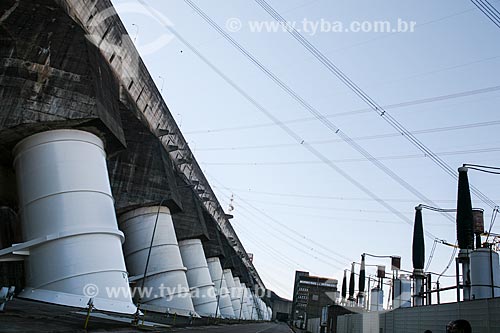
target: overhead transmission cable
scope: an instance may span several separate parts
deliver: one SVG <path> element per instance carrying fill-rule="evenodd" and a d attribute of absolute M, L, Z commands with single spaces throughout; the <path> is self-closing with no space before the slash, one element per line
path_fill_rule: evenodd
<path fill-rule="evenodd" d="M 439 281 L 441 277 L 446 277 L 445 273 L 447 272 L 453 262 L 454 261 L 457 250 L 457 246 L 454 246 L 449 261 L 444 269 L 439 275 L 437 279 L 437 281 Z M 455 245 L 457 244 L 456 242 Z"/>
<path fill-rule="evenodd" d="M 286 262 L 293 263 L 292 266 L 288 264 L 288 267 L 294 269 L 292 270 L 300 269 L 304 268 L 310 272 L 316 271 L 310 267 L 300 263 L 284 255 L 280 252 L 268 245 L 258 239 L 258 236 L 254 235 L 254 233 L 239 223 L 234 223 L 237 229 L 244 232 L 242 233 L 250 237 L 255 244 L 259 244 L 264 248 L 265 248 L 275 255 L 277 255 L 282 258 L 281 261 Z M 278 237 L 275 238 L 285 243 L 291 248 L 297 249 L 295 245 L 288 242 Z M 322 263 L 322 265 L 325 264 L 325 260 L 322 260 L 315 255 L 308 256 Z M 329 265 L 337 269 L 340 269 L 340 267 L 330 264 L 332 263 L 327 263 Z M 246 216 L 245 221 L 249 222 L 253 221 L 247 218 Z M 244 214 L 241 215 L 245 218 Z M 274 234 L 271 236 L 275 236 Z"/>
<path fill-rule="evenodd" d="M 201 9 L 191 0 L 184 0 L 188 5 L 222 36 L 251 62 L 265 74 L 283 90 L 303 107 L 312 114 L 329 129 L 340 137 L 346 143 L 357 151 L 378 168 L 403 187 L 420 199 L 427 203 L 435 206 L 435 204 L 424 195 L 378 160 L 356 142 L 348 136 L 335 125 L 327 119 L 315 108 L 299 95 L 259 61 L 248 51 L 228 34 Z M 454 219 L 447 214 L 443 214 L 451 223 L 455 223 Z M 414 223 L 410 221 L 410 226 Z"/>
<path fill-rule="evenodd" d="M 332 73 L 374 111 L 416 147 L 431 158 L 431 160 L 447 173 L 455 179 L 459 179 L 456 171 L 430 149 L 426 146 L 393 117 L 381 106 L 357 85 L 344 73 L 327 57 L 306 39 L 292 26 L 271 6 L 264 0 L 255 0 L 265 11 L 284 26 L 289 34 L 291 35 Z M 477 188 L 471 184 L 470 189 L 478 198 L 492 208 L 496 206 L 495 202 L 490 199 Z M 184 0 L 190 2 L 192 0 Z"/>
<path fill-rule="evenodd" d="M 252 243 L 256 244 L 260 246 L 268 251 L 273 254 L 273 258 L 276 259 L 289 268 L 300 268 L 302 267 L 307 268 L 302 264 L 301 264 L 285 255 L 285 254 L 277 250 L 265 243 L 261 241 L 258 237 L 253 237 L 255 236 L 252 231 L 240 224 L 234 223 L 233 224 L 235 228 L 245 232 L 241 233 L 251 239 Z"/>
<path fill-rule="evenodd" d="M 464 164 L 463 166 L 469 168 L 467 169 L 471 169 L 487 173 L 496 174 L 500 174 L 500 167 L 495 167 L 482 165 L 472 164 Z"/>
<path fill-rule="evenodd" d="M 472 3 L 489 19 L 499 28 L 500 28 L 500 14 L 498 10 L 487 0 L 471 0 Z"/>
<path fill-rule="evenodd" d="M 319 159 L 323 161 L 325 165 L 331 168 L 367 195 L 398 217 L 403 221 L 411 226 L 413 225 L 413 221 L 399 212 L 392 206 L 380 198 L 360 182 L 355 179 L 340 167 L 329 161 L 327 157 L 303 140 L 302 137 L 295 132 L 289 127 L 284 124 L 269 111 L 260 104 L 206 58 L 190 43 L 185 39 L 174 29 L 159 15 L 146 4 L 144 0 L 137 0 L 146 10 L 162 24 L 164 28 L 170 32 L 203 62 L 222 78 L 223 80 L 240 94 L 260 111 L 275 123 L 295 141 L 302 146 Z M 433 239 L 437 237 L 426 229 L 425 235 Z"/>
<path fill-rule="evenodd" d="M 443 127 L 431 128 L 413 131 L 412 134 L 424 134 L 444 132 L 461 130 L 482 127 L 496 126 L 500 124 L 500 120 L 493 120 L 495 121 L 490 121 Z M 227 147 L 197 148 L 198 151 L 233 150 L 268 148 L 284 148 L 292 146 L 296 146 L 296 144 L 280 143 L 282 144 L 253 145 L 249 146 Z M 265 127 L 269 127 L 271 124 L 275 127 L 274 123 L 262 123 L 264 124 L 249 125 L 233 127 L 229 127 L 210 130 L 206 130 L 206 133 L 211 133 L 236 130 L 252 129 Z M 382 134 L 368 135 L 352 137 L 352 139 L 357 141 L 389 138 L 401 136 L 397 133 L 384 133 Z M 329 139 L 325 140 L 321 140 L 309 141 L 310 144 L 328 144 L 338 142 L 344 142 L 340 139 Z M 283 123 L 301 122 L 299 118 L 297 122 L 294 120 Z M 204 133 L 201 131 L 192 131 L 191 134 L 198 133 Z"/>
<path fill-rule="evenodd" d="M 259 194 L 272 196 L 287 197 L 303 198 L 322 199 L 328 200 L 351 201 L 369 201 L 374 200 L 370 198 L 354 197 L 347 197 L 329 196 L 321 195 L 305 194 L 277 192 L 261 191 L 255 191 L 250 189 L 236 188 L 231 188 L 214 185 L 213 188 L 224 188 L 232 192 L 237 192 L 251 194 Z M 382 200 L 392 202 L 409 203 L 413 203 L 416 201 L 413 199 L 389 198 L 385 198 Z M 455 203 L 457 199 L 432 199 L 436 202 L 447 203 Z"/>
<path fill-rule="evenodd" d="M 492 92 L 500 90 L 500 86 L 493 86 L 484 88 L 445 95 L 431 97 L 415 100 L 397 103 L 383 106 L 386 109 L 394 109 L 411 106 L 428 103 L 453 99 Z M 213 129 L 193 130 L 184 132 L 187 134 L 210 133 L 228 131 L 232 131 L 277 126 L 272 122 L 268 123 L 264 123 L 231 127 L 217 128 Z M 326 114 L 324 118 L 333 118 L 368 113 L 372 112 L 371 108 L 362 108 L 354 110 L 341 112 L 330 114 Z M 303 123 L 307 121 L 312 121 L 317 119 L 314 117 L 303 117 L 284 121 L 282 122 L 286 124 L 299 123 Z M 497 125 L 497 120 L 492 122 L 489 122 L 470 124 L 470 127 L 482 126 Z M 414 131 L 413 134 L 427 133 L 428 132 Z M 401 134 L 390 133 L 386 135 L 398 136 Z M 461 129 L 459 124 L 456 129 Z M 455 128 L 449 127 L 450 131 Z"/>
<path fill-rule="evenodd" d="M 275 219 L 260 209 L 252 205 L 239 196 L 235 195 L 236 199 L 237 198 L 246 205 L 259 213 L 275 224 L 279 225 L 281 229 L 276 227 L 272 224 L 266 225 L 277 231 L 277 234 L 273 234 L 273 237 L 280 239 L 277 235 L 282 235 L 290 239 L 303 247 L 307 250 L 314 252 L 324 257 L 337 262 L 342 265 L 345 265 L 346 262 L 350 262 L 353 260 L 345 256 L 324 246 L 321 244 L 292 229 L 288 226 Z M 318 247 L 324 248 L 323 250 L 333 254 L 335 257 L 321 252 L 313 247 L 309 244 L 304 243 L 304 240 Z M 243 209 L 260 220 L 260 217 L 257 216 L 247 208 L 244 206 L 239 206 Z M 295 237 L 292 237 L 282 232 L 285 230 L 295 235 Z M 227 198 L 228 196 L 222 192 L 220 193 Z M 211 177 L 214 181 L 219 182 L 212 177 Z M 342 260 L 337 259 L 336 257 L 342 258 Z"/>
<path fill-rule="evenodd" d="M 432 258 L 433 259 L 437 244 L 437 239 L 435 239 L 433 243 L 433 245 L 428 259 L 427 263 L 425 267 L 425 271 L 429 271 L 428 270 L 432 262 Z"/>
<path fill-rule="evenodd" d="M 304 160 L 298 161 L 253 162 L 199 162 L 202 164 L 207 165 L 230 166 L 238 165 L 241 166 L 267 166 L 290 165 L 317 164 L 322 162 L 315 160 Z M 494 147 L 490 148 L 477 149 L 467 150 L 448 151 L 436 153 L 441 156 L 451 156 L 469 154 L 473 154 L 497 152 L 500 151 L 500 147 Z M 379 156 L 374 158 L 380 160 L 399 160 L 410 159 L 425 158 L 428 156 L 421 154 L 409 154 L 405 155 L 399 155 Z M 332 160 L 332 162 L 339 163 L 367 162 L 366 158 L 347 158 L 345 159 L 340 159 Z M 469 168 L 485 172 L 496 174 L 500 174 L 500 171 L 488 171 L 477 169 L 473 167 Z"/>

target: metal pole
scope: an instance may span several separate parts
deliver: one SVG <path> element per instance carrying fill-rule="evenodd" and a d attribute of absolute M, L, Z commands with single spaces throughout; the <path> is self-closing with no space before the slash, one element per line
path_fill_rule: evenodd
<path fill-rule="evenodd" d="M 431 274 L 427 274 L 426 281 L 426 290 L 428 291 L 427 296 L 427 305 L 431 305 L 432 303 L 432 295 L 430 291 L 431 291 L 432 287 Z"/>
<path fill-rule="evenodd" d="M 440 304 L 440 287 L 439 278 L 436 283 L 437 293 L 437 303 Z"/>
<path fill-rule="evenodd" d="M 154 241 L 155 234 L 159 218 L 160 211 L 163 203 L 166 199 L 162 199 L 159 204 L 157 213 L 151 238 L 150 244 L 147 257 L 146 259 L 146 263 L 143 276 L 141 283 L 141 294 L 143 294 L 143 290 L 144 288 L 147 271 L 150 259 L 152 248 Z M 133 323 L 134 324 L 139 323 L 134 321 L 137 319 L 138 322 L 138 317 L 140 312 L 140 305 L 142 300 L 142 296 L 141 295 L 138 301 L 137 308 L 137 309 Z"/>
<path fill-rule="evenodd" d="M 491 298 L 494 298 L 495 296 L 495 288 L 494 279 L 493 264 L 492 249 L 490 246 L 489 250 L 490 266 L 491 290 Z"/>
<path fill-rule="evenodd" d="M 368 280 L 368 284 L 367 293 L 368 291 L 367 299 L 366 310 L 370 310 L 370 304 L 371 288 L 370 290 L 371 286 L 371 278 L 369 275 Z"/>
<path fill-rule="evenodd" d="M 243 305 L 244 292 L 242 292 L 241 300 L 240 311 L 240 312 L 238 320 L 240 321 L 241 319 L 241 317 Z"/>
<path fill-rule="evenodd" d="M 217 305 L 215 314 L 215 318 L 217 318 L 219 307 L 220 297 L 221 291 L 224 275 L 224 269 L 222 266 L 222 270 L 220 284 L 218 291 L 217 298 Z"/>
<path fill-rule="evenodd" d="M 460 302 L 460 282 L 459 278 L 460 274 L 459 269 L 459 263 L 458 258 L 455 259 L 456 263 L 456 276 L 457 294 L 457 302 Z"/>
<path fill-rule="evenodd" d="M 415 269 L 413 274 L 414 280 L 414 306 L 420 306 L 424 305 L 423 295 L 422 293 L 424 286 L 424 280 L 425 276 L 423 270 L 419 269 Z"/>
<path fill-rule="evenodd" d="M 252 309 L 250 319 L 253 319 L 253 315 L 254 307 L 256 306 L 252 305 Z"/>

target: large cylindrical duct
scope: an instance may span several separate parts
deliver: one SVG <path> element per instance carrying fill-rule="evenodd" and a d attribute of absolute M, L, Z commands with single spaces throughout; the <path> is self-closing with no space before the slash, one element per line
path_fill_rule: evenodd
<path fill-rule="evenodd" d="M 258 297 L 257 297 L 260 313 L 260 319 L 262 320 L 266 320 L 267 314 L 267 309 L 264 302 Z"/>
<path fill-rule="evenodd" d="M 30 249 L 30 255 L 26 262 L 26 287 L 19 296 L 41 301 L 77 307 L 86 307 L 91 296 L 96 309 L 124 313 L 134 313 L 137 309 L 132 303 L 122 249 L 123 233 L 118 230 L 106 164 L 106 156 L 103 143 L 97 136 L 87 132 L 76 130 L 54 130 L 33 135 L 21 141 L 14 149 L 14 163 L 18 187 L 19 201 L 24 240 L 34 244 Z M 111 288 L 117 291 L 113 296 L 108 292 Z"/>
<path fill-rule="evenodd" d="M 470 255 L 471 285 L 471 295 L 472 299 L 480 299 L 491 298 L 500 296 L 500 271 L 499 256 L 497 252 L 487 248 L 482 248 L 474 250 Z"/>
<path fill-rule="evenodd" d="M 247 286 L 243 283 L 241 283 L 241 285 L 244 291 L 244 296 L 246 299 L 246 303 L 248 314 L 248 319 L 251 320 L 252 320 L 254 309 L 252 300 L 251 295 L 250 289 L 246 287 Z"/>
<path fill-rule="evenodd" d="M 259 320 L 259 317 L 260 309 L 259 309 L 255 294 L 252 291 L 251 293 L 251 297 L 253 308 L 253 312 L 252 319 L 255 320 Z"/>
<path fill-rule="evenodd" d="M 240 316 L 238 316 L 242 319 L 248 320 L 249 319 L 249 315 L 248 311 L 246 295 L 245 289 L 242 287 L 242 283 L 240 281 L 239 277 L 234 277 L 234 281 L 235 287 L 238 291 L 238 295 L 240 300 L 241 305 L 240 312 Z"/>
<path fill-rule="evenodd" d="M 126 263 L 131 275 L 140 277 L 136 285 L 140 287 L 144 283 L 144 288 L 153 292 L 146 294 L 140 301 L 144 308 L 153 311 L 175 313 L 179 315 L 188 315 L 195 312 L 186 276 L 186 269 L 183 264 L 170 212 L 167 207 L 154 206 L 139 208 L 121 215 L 119 219 L 120 228 L 125 234 L 126 240 L 123 246 Z M 142 281 L 153 234 L 156 222 L 156 228 L 145 279 Z"/>
<path fill-rule="evenodd" d="M 189 239 L 178 242 L 183 262 L 187 269 L 187 279 L 191 290 L 194 307 L 197 313 L 202 316 L 213 317 L 217 311 L 217 301 L 215 293 L 214 284 L 210 275 L 207 262 L 203 248 L 202 243 L 200 239 Z"/>
<path fill-rule="evenodd" d="M 264 318 L 262 319 L 267 320 L 271 319 L 269 318 L 268 309 L 266 304 L 263 300 L 262 303 L 262 311 Z"/>
<path fill-rule="evenodd" d="M 224 272 L 224 277 L 228 288 L 230 293 L 231 301 L 234 313 L 236 319 L 240 319 L 240 315 L 241 303 L 240 299 L 239 290 L 235 285 L 234 278 L 230 269 L 225 269 Z"/>
<path fill-rule="evenodd" d="M 208 268 L 214 285 L 216 295 L 218 298 L 218 303 L 219 307 L 220 315 L 225 318 L 234 318 L 235 316 L 231 299 L 230 292 L 227 285 L 223 272 L 220 261 L 219 257 L 212 257 L 207 259 Z"/>

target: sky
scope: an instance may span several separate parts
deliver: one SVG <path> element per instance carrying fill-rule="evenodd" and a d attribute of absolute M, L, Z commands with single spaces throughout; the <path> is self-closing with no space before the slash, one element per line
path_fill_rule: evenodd
<path fill-rule="evenodd" d="M 113 2 L 130 35 L 224 209 L 228 212 L 231 196 L 234 216 L 231 222 L 247 252 L 254 254 L 254 264 L 266 287 L 291 300 L 295 270 L 304 270 L 316 275 L 338 279 L 340 284 L 345 269 L 363 253 L 402 256 L 402 269 L 412 271 L 411 249 L 414 209 L 422 200 L 341 139 L 339 133 L 345 134 L 391 172 L 442 208 L 456 208 L 457 181 L 433 162 L 368 106 L 287 32 L 272 27 L 273 18 L 254 0 L 191 0 L 196 6 L 311 108 L 301 105 L 241 53 L 183 0 L 143 1 L 164 19 L 162 23 L 143 9 L 139 1 L 121 0 Z M 468 0 L 349 0 L 265 0 L 283 17 L 357 85 L 403 126 L 455 170 L 464 163 L 500 166 L 500 112 L 500 30 Z M 424 229 L 433 235 L 426 238 L 426 264 L 434 244 L 434 237 L 456 243 L 454 222 L 439 213 L 423 210 Z M 500 176 L 469 170 L 469 182 L 490 198 L 500 204 Z M 449 263 L 453 248 L 437 243 L 428 271 L 441 273 Z M 198 55 L 164 27 L 165 21 L 212 65 L 267 111 L 261 111 L 201 59 Z M 485 226 L 489 227 L 493 209 L 473 196 L 473 207 L 485 208 Z M 389 32 L 370 30 L 379 20 L 390 23 Z M 391 266 L 389 260 L 369 257 L 366 264 Z M 311 109 L 326 118 L 334 131 L 311 114 Z M 366 190 L 381 198 L 396 214 L 367 194 Z M 454 278 L 441 277 L 441 286 L 453 285 Z M 444 300 L 453 301 L 453 291 L 442 295 Z M 404 24 L 413 25 L 413 31 L 402 29 Z M 499 222 L 491 230 L 500 234 Z M 294 134 L 294 138 L 282 128 L 283 124 Z M 363 24 L 365 31 L 351 31 Z M 446 273 L 454 274 L 454 262 Z M 368 267 L 369 274 L 375 274 L 375 267 Z M 500 9 L 500 1 L 490 1 Z M 362 185 L 363 191 L 348 178 Z"/>

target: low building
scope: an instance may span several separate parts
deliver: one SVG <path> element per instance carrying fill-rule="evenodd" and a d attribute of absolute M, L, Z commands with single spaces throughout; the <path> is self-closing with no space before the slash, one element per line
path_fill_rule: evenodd
<path fill-rule="evenodd" d="M 321 318 L 323 308 L 334 304 L 338 294 L 337 289 L 338 281 L 335 279 L 325 277 L 311 276 L 308 272 L 300 271 L 296 271 L 292 308 L 292 318 L 291 318 L 295 325 L 301 328 L 305 328 L 309 319 L 317 318 Z"/>
<path fill-rule="evenodd" d="M 292 307 L 292 301 L 283 298 L 279 296 L 274 292 L 270 291 L 271 294 L 270 299 L 270 305 L 273 310 L 272 319 L 273 320 L 284 322 L 288 322 L 290 320 L 290 316 Z"/>

